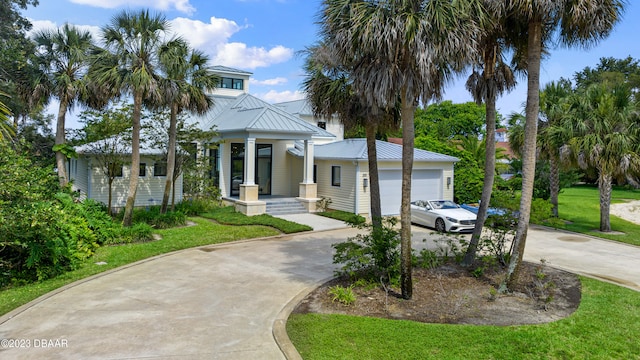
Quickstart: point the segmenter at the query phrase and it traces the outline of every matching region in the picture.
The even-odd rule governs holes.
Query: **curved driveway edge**
[[[193,248],[163,255],[102,273],[69,285],[46,295],[0,318],[0,339],[14,339],[13,346],[0,346],[0,358],[21,359],[45,358],[50,359],[184,359],[238,359],[257,358],[264,359],[301,358],[286,335],[286,319],[297,303],[310,291],[333,275],[332,245],[356,234],[361,230],[351,228],[287,235]],[[640,291],[640,248],[580,235],[533,227],[529,230],[525,259],[533,262],[544,258],[549,265],[586,275],[615,282]],[[413,227],[414,245],[423,246],[421,240],[430,236],[431,230]]]

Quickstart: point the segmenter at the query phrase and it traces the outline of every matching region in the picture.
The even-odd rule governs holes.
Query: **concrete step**
[[[295,200],[271,200],[266,202],[266,210],[267,214],[276,215],[296,214],[303,213],[307,212],[305,207],[299,202]]]

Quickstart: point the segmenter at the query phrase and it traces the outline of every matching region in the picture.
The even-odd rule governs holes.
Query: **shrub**
[[[186,224],[187,216],[183,213],[179,211],[170,211],[164,214],[160,214],[160,206],[151,206],[151,207],[135,209],[133,213],[133,223],[145,223],[156,229],[161,229],[184,225]],[[123,215],[123,210],[117,216],[121,219]]]
[[[120,226],[118,233],[118,236],[113,238],[108,242],[106,244],[110,245],[132,243],[139,242],[144,242],[153,240],[153,228],[149,225],[145,223],[137,223],[129,227]]]
[[[389,283],[399,276],[400,270],[400,249],[399,251],[400,238],[399,233],[395,227],[397,220],[391,217],[383,219],[383,227],[379,230],[374,230],[370,224],[364,224],[359,226],[371,230],[367,233],[361,234],[351,238],[348,238],[346,242],[333,244],[332,246],[336,251],[333,257],[334,264],[343,264],[341,268],[336,272],[340,275],[347,275],[355,279],[360,278],[379,280],[385,283]]]
[[[222,205],[219,200],[215,199],[211,199],[199,197],[191,198],[187,199],[175,205],[175,211],[178,211],[188,216],[196,216],[210,211]]]
[[[353,291],[353,285],[345,288],[345,287],[338,285],[329,288],[329,293],[333,296],[331,301],[338,301],[346,306],[350,305],[356,301],[356,297]]]

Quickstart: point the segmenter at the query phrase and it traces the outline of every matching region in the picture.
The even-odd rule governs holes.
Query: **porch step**
[[[279,200],[266,200],[266,213],[272,215],[283,215],[294,214],[307,213],[306,208],[298,201],[294,199],[283,199]]]

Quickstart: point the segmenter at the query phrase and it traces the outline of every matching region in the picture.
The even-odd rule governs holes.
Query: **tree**
[[[623,84],[619,84],[612,87],[602,84],[593,84],[586,91],[577,93],[573,101],[575,110],[575,114],[564,123],[570,130],[569,147],[582,168],[592,167],[596,169],[598,174],[598,187],[600,195],[600,231],[611,232],[610,217],[610,210],[612,183],[613,178],[623,178],[630,173],[636,175],[640,174],[640,118],[637,113],[637,106],[631,101],[632,93],[628,87]]]
[[[61,187],[66,186],[69,180],[66,170],[67,153],[69,150],[66,145],[65,124],[65,119],[68,109],[72,108],[85,87],[85,76],[88,65],[89,55],[93,47],[92,35],[87,31],[83,31],[66,23],[62,28],[54,30],[43,30],[36,33],[34,39],[37,46],[37,57],[40,68],[46,76],[45,83],[49,93],[59,99],[59,106],[56,127],[55,147],[57,168]]]
[[[0,143],[10,141],[15,135],[15,130],[13,126],[9,121],[10,111],[6,105],[0,100]],[[1,91],[0,96],[4,95]]]
[[[401,283],[402,297],[408,299],[412,297],[411,240],[410,197],[414,150],[414,116],[418,103],[440,98],[444,84],[467,61],[474,50],[477,28],[470,13],[476,11],[477,2],[398,0],[381,2],[373,0],[324,0],[320,16],[321,34],[340,62],[347,63],[359,59],[350,72],[354,90],[368,105],[378,108],[390,108],[399,101],[403,133],[403,152],[401,216]]]
[[[178,39],[163,44],[158,50],[160,69],[165,75],[161,82],[161,87],[163,94],[163,101],[159,104],[167,104],[170,110],[170,119],[168,139],[167,170],[167,176],[161,209],[161,213],[166,213],[169,200],[169,196],[173,188],[175,177],[168,174],[175,174],[176,160],[177,118],[184,110],[202,115],[207,112],[213,103],[212,98],[206,93],[214,90],[221,79],[211,71],[207,64],[210,59],[203,52],[189,48],[188,44],[182,40]]]
[[[110,97],[128,95],[133,98],[132,131],[131,172],[128,193],[123,220],[124,226],[131,226],[133,211],[139,178],[140,154],[140,120],[144,101],[158,101],[160,97],[157,60],[158,50],[162,43],[163,36],[170,25],[163,15],[151,15],[147,9],[136,13],[125,11],[121,12],[112,19],[111,23],[102,29],[105,49],[98,49],[94,55],[96,60],[90,69],[91,80],[100,85],[98,90],[103,91],[111,90],[111,93],[103,93],[96,100],[99,105]]]
[[[560,190],[560,153],[561,149],[568,139],[566,130],[562,123],[565,118],[569,115],[569,110],[568,98],[572,91],[570,82],[566,79],[562,79],[557,82],[552,82],[546,85],[540,96],[540,105],[541,121],[539,127],[538,135],[541,139],[538,142],[539,153],[541,158],[549,159],[549,181],[550,201],[552,205],[552,215],[558,218],[558,197]]]
[[[485,17],[478,21],[484,25],[478,43],[478,53],[482,55],[477,60],[478,66],[474,68],[466,83],[466,88],[472,95],[477,104],[485,104],[486,121],[484,143],[484,159],[483,163],[484,173],[483,188],[475,227],[464,259],[463,264],[470,265],[475,258],[478,244],[482,233],[493,189],[496,165],[496,155],[495,136],[497,112],[496,107],[496,100],[503,92],[512,90],[516,83],[512,69],[503,61],[503,52],[506,46],[504,41],[506,12],[505,3],[490,0],[484,2],[486,10]]]
[[[341,63],[336,60],[329,47],[321,43],[306,50],[305,70],[306,74],[303,86],[315,114],[329,119],[334,116],[338,116],[348,130],[358,126],[365,128],[370,186],[371,213],[373,236],[379,236],[382,226],[382,216],[377,159],[376,137],[377,131],[394,122],[394,112],[383,109],[376,109],[366,105],[358,95],[354,93],[350,76],[350,67],[353,62]]]
[[[426,108],[417,108],[415,118],[415,136],[427,135],[434,136],[441,140],[448,140],[470,136],[477,137],[483,133],[482,128],[486,121],[486,115],[485,108],[473,102],[454,104],[449,100],[429,104]]]
[[[516,47],[514,58],[522,60],[519,65],[526,69],[528,80],[525,116],[524,144],[522,160],[523,170],[522,193],[519,212],[519,216],[511,259],[507,271],[507,281],[501,287],[501,291],[511,286],[518,277],[526,243],[526,237],[530,215],[535,173],[537,130],[539,112],[540,70],[541,56],[554,40],[559,43],[569,47],[577,45],[587,47],[608,36],[614,26],[620,19],[625,0],[510,0],[507,5],[509,19],[508,28],[510,32],[508,38]],[[525,41],[523,34],[527,36]]]

